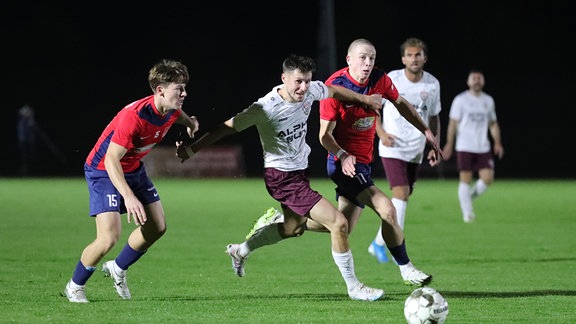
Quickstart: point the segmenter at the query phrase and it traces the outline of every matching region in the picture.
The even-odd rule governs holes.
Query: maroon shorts
[[[305,216],[322,198],[321,194],[311,188],[309,180],[309,170],[300,170],[287,172],[278,170],[274,168],[265,168],[264,173],[264,178],[267,191],[271,196],[281,204],[282,208],[288,208],[301,216]]]
[[[457,165],[459,171],[471,171],[473,172],[478,171],[481,169],[494,169],[494,161],[493,156],[491,152],[481,153],[461,152],[457,152]]]
[[[381,157],[381,159],[385,172],[386,177],[390,185],[390,188],[400,186],[409,186],[411,194],[413,191],[414,185],[417,179],[418,172],[421,164],[408,162],[399,159],[391,158],[387,158]]]

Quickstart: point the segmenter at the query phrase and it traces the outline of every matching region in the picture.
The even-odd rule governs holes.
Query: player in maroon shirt
[[[103,264],[102,271],[113,279],[117,293],[123,299],[131,299],[131,294],[127,285],[126,270],[142,256],[166,231],[165,215],[158,193],[146,172],[142,159],[157,144],[163,139],[174,123],[186,126],[188,134],[192,139],[199,126],[196,117],[191,117],[182,111],[183,102],[187,95],[185,88],[189,78],[188,67],[177,61],[163,59],[149,70],[148,80],[153,94],[133,102],[123,108],[106,127],[88,156],[84,168],[89,191],[90,203],[90,216],[95,218],[96,226],[96,239],[85,247],[77,264],[72,277],[63,292],[70,302],[81,303],[88,303],[84,290],[86,282],[93,274],[100,260],[110,251],[120,238],[122,226],[120,214],[126,213],[128,224],[133,219],[134,223],[139,226],[131,233],[125,246],[115,260],[108,261]]]

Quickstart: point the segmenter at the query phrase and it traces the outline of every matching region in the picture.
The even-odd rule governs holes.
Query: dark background
[[[226,2],[167,1],[159,3],[117,3],[93,2],[24,2],[0,4],[0,22],[3,59],[2,74],[2,116],[0,176],[17,176],[20,160],[16,138],[17,109],[28,103],[35,108],[37,122],[64,160],[43,144],[44,163],[32,169],[29,176],[83,176],[83,161],[108,121],[126,104],[151,93],[147,83],[147,71],[161,58],[179,59],[187,65],[191,74],[184,110],[200,119],[202,133],[236,113],[280,83],[281,62],[291,52],[315,57],[319,68],[314,78],[323,80],[336,69],[344,66],[347,46],[355,38],[367,38],[375,44],[378,52],[377,65],[387,70],[402,68],[398,46],[408,37],[418,37],[427,42],[430,52],[426,69],[439,79],[442,87],[442,126],[445,133],[452,97],[466,89],[467,72],[473,67],[483,69],[487,82],[485,91],[494,97],[506,153],[504,159],[497,162],[497,177],[522,178],[573,178],[574,119],[576,83],[574,76],[574,41],[576,37],[576,17],[566,1],[560,4],[549,1],[530,6],[525,2],[504,2],[501,7],[475,1],[429,1],[425,2],[343,1],[331,1],[270,2]],[[253,128],[219,143],[238,143],[244,146],[249,176],[260,176],[262,164],[260,144]],[[309,160],[313,176],[324,176],[324,151],[317,141],[318,115],[315,111],[310,117],[308,141],[314,150]],[[163,145],[171,145],[178,136],[179,127],[175,125]],[[336,47],[329,48],[331,38]],[[453,167],[453,159],[445,165]]]

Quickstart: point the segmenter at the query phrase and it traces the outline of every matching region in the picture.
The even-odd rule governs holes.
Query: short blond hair
[[[349,55],[353,52],[355,48],[361,45],[367,45],[371,46],[375,48],[374,44],[368,40],[366,39],[361,38],[357,39],[352,42],[351,43],[348,48],[348,55]]]

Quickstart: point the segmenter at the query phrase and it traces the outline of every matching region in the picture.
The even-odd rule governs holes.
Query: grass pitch
[[[374,212],[367,209],[350,238],[357,276],[368,285],[384,289],[387,293],[382,300],[374,302],[352,301],[347,295],[345,285],[331,257],[328,234],[308,232],[304,236],[261,249],[252,254],[246,264],[246,276],[240,279],[233,274],[229,257],[223,252],[228,243],[241,242],[253,222],[270,206],[279,207],[268,195],[261,179],[153,179],[160,193],[168,219],[168,232],[129,272],[129,284],[134,299],[125,302],[117,296],[110,279],[97,272],[88,283],[86,290],[90,304],[72,304],[59,295],[71,275],[82,249],[95,237],[94,221],[88,217],[87,189],[83,178],[51,179],[8,179],[0,179],[0,323],[340,323],[404,323],[403,302],[414,288],[403,285],[397,267],[392,263],[380,264],[366,252],[379,224]],[[434,276],[433,287],[440,291],[449,303],[448,323],[574,323],[576,299],[576,185],[574,181],[497,179],[484,195],[475,201],[476,223],[462,223],[457,197],[457,179],[421,179],[408,206],[405,227],[407,247],[413,264]],[[333,186],[328,179],[312,179],[312,186],[334,202]],[[124,237],[103,261],[114,258],[124,244],[133,224],[127,224],[123,215]],[[376,179],[377,185],[389,192],[385,179]]]

